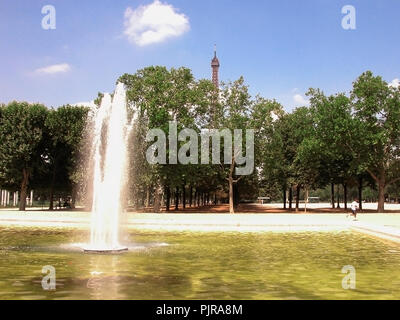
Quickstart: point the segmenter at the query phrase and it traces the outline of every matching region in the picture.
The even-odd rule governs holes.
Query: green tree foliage
[[[126,86],[129,115],[137,118],[129,146],[130,160],[129,199],[136,207],[153,204],[154,211],[159,213],[163,198],[168,209],[175,198],[176,209],[179,198],[184,205],[189,198],[190,205],[209,203],[216,195],[229,201],[229,210],[233,214],[240,199],[253,197],[257,195],[276,197],[282,193],[285,205],[288,189],[290,204],[296,191],[296,209],[299,203],[300,190],[324,189],[326,194],[329,185],[343,185],[345,203],[347,199],[347,187],[357,187],[362,201],[362,188],[367,185],[371,198],[378,193],[378,212],[384,212],[385,192],[395,198],[399,189],[400,175],[400,89],[390,86],[383,79],[366,71],[354,82],[351,94],[341,93],[327,96],[319,89],[309,89],[310,107],[300,107],[287,114],[278,102],[258,96],[251,96],[243,78],[223,84],[219,90],[208,80],[196,80],[188,68],[167,69],[161,66],[153,66],[139,70],[134,74],[125,74],[117,80]],[[0,107],[0,186],[11,191],[21,190],[20,210],[25,210],[25,200],[29,189],[41,190],[49,196],[51,210],[55,194],[65,193],[75,198],[78,187],[84,185],[90,175],[83,154],[90,154],[90,139],[85,137],[90,128],[87,108],[67,106],[49,110],[44,105],[14,102]],[[247,176],[236,175],[236,169],[244,167],[238,164],[239,153],[233,152],[230,164],[197,164],[148,164],[145,153],[152,142],[145,141],[149,129],[161,129],[168,138],[171,121],[177,122],[178,132],[186,128],[194,129],[200,136],[204,129],[228,130],[232,133],[239,128],[243,131],[242,152],[246,149],[245,130],[254,129],[254,172]],[[224,159],[224,138],[220,138],[221,163]],[[167,160],[174,151],[167,143]],[[100,104],[103,94],[99,93],[95,101],[96,106]],[[80,193],[87,194],[89,189],[85,185]],[[178,149],[187,142],[178,141]],[[334,195],[332,191],[332,203],[334,206]],[[354,196],[354,189],[349,193]]]
[[[396,88],[391,86],[379,76],[375,76],[369,71],[362,74],[353,85],[353,89],[351,97],[357,122],[357,126],[353,132],[354,136],[353,140],[355,144],[352,151],[359,161],[360,165],[368,172],[375,181],[378,187],[378,212],[384,212],[385,191],[388,186],[400,180],[399,174],[400,166],[400,88]]]
[[[54,191],[56,189],[60,191],[68,191],[74,194],[76,187],[78,181],[74,181],[74,171],[78,161],[79,151],[86,123],[88,108],[66,105],[56,109],[50,110],[45,121],[45,125],[47,136],[46,153],[47,157],[46,162],[47,172],[46,176],[50,178],[45,182],[49,189],[50,206],[48,210],[53,210]]]
[[[29,104],[25,102],[14,102],[0,107],[0,157],[0,173],[1,185],[11,190],[20,190],[20,210],[25,210],[28,188],[41,190],[45,192],[49,192],[51,201],[50,209],[53,209],[52,200],[55,189],[70,193],[75,182],[73,175],[76,166],[78,150],[86,122],[87,109],[83,107],[64,106],[54,110],[48,110],[45,106],[38,104]]]
[[[268,180],[270,185],[279,185],[285,194],[288,187],[291,195],[294,187],[299,195],[300,188],[306,186],[313,186],[315,183],[317,168],[305,163],[302,151],[304,151],[303,142],[310,137],[313,128],[311,115],[309,109],[305,107],[299,107],[291,113],[282,113],[277,121],[273,124],[271,138],[264,158],[263,169],[263,177]],[[290,196],[289,201],[291,207],[292,197]]]
[[[214,129],[229,129],[231,133],[238,129],[242,130],[242,134],[245,135],[247,130],[254,130],[254,143],[255,147],[254,154],[254,162],[255,166],[259,166],[262,161],[262,152],[265,151],[265,144],[270,138],[271,132],[270,128],[273,121],[273,115],[282,112],[282,106],[275,101],[268,100],[258,96],[253,100],[248,91],[248,86],[245,85],[243,76],[236,81],[223,84],[220,100],[215,105],[214,110],[219,115],[212,124]],[[235,212],[234,190],[234,185],[243,179],[248,179],[258,173],[256,169],[250,176],[244,175],[237,177],[235,173],[238,166],[237,161],[238,154],[233,151],[231,164],[222,166],[223,174],[228,183],[229,191],[229,210],[231,214]],[[251,142],[243,136],[243,143],[240,150],[246,150],[246,145]]]
[[[208,85],[204,82],[196,82],[190,70],[186,68],[173,69],[169,70],[165,67],[157,66],[143,69],[132,75],[126,74],[120,77],[118,81],[124,83],[127,89],[127,98],[132,110],[139,110],[136,132],[140,135],[141,139],[135,139],[131,146],[131,151],[133,164],[131,168],[131,190],[142,193],[149,193],[148,189],[154,189],[155,197],[154,209],[157,213],[160,209],[161,194],[163,189],[169,190],[186,185],[194,170],[193,165],[149,165],[145,158],[145,151],[149,145],[144,138],[149,129],[158,128],[164,131],[167,137],[169,133],[169,121],[177,121],[179,130],[190,128],[198,130],[196,119],[208,109],[206,97]],[[167,158],[170,151],[167,146]]]
[[[345,192],[345,206],[347,206],[347,186],[352,183],[353,178],[363,172],[360,172],[351,150],[353,138],[352,133],[355,128],[355,123],[352,112],[351,100],[344,93],[326,97],[319,89],[310,89],[308,93],[310,97],[311,109],[313,120],[313,133],[302,143],[300,157],[306,167],[307,165],[315,167],[319,174],[319,182],[321,186],[327,183],[336,184],[343,184]],[[334,199],[332,199],[332,205],[334,209]]]
[[[19,210],[24,211],[26,207],[26,200],[29,184],[35,173],[45,160],[44,155],[44,149],[43,136],[45,128],[45,123],[48,112],[45,106],[38,104],[29,104],[25,102],[18,102],[14,101],[7,105],[1,105],[0,111],[0,184],[10,187],[15,190],[19,189],[20,193],[20,201]]]

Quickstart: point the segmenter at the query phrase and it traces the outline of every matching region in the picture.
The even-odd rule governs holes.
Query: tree
[[[303,160],[309,154],[309,161],[314,162],[314,166],[317,167],[320,174],[320,185],[331,183],[332,196],[331,196],[332,208],[335,208],[334,189],[335,184],[343,184],[345,208],[347,209],[347,188],[357,174],[363,174],[358,170],[362,170],[354,159],[354,155],[352,151],[354,140],[352,134],[355,127],[355,122],[353,118],[351,100],[344,93],[333,95],[327,97],[318,89],[310,89],[307,94],[310,98],[311,109],[313,118],[313,134],[303,144],[308,146],[307,152],[303,152]]]
[[[20,198],[19,211],[25,211],[27,193],[30,180],[36,170],[45,159],[43,157],[44,148],[42,136],[43,136],[44,125],[48,111],[45,106],[38,104],[29,104],[26,102],[18,102],[14,101],[7,105],[1,105],[0,128],[0,179],[8,184],[19,185],[20,193]]]
[[[124,83],[127,88],[127,99],[133,113],[138,111],[138,132],[141,132],[141,139],[136,139],[135,149],[144,151],[151,145],[143,138],[149,129],[159,128],[168,136],[170,121],[175,121],[178,125],[178,130],[185,128],[191,128],[199,131],[196,121],[199,115],[206,110],[204,97],[207,86],[203,82],[197,83],[190,70],[186,68],[173,69],[157,66],[138,70],[134,75],[126,74],[120,77],[118,81]],[[136,185],[141,182],[146,183],[146,188],[154,188],[154,211],[158,212],[160,208],[161,193],[163,188],[167,191],[177,187],[181,187],[191,168],[191,165],[183,166],[179,164],[173,165],[162,164],[152,165],[145,164],[145,152],[138,156],[136,151],[130,154],[135,154],[135,164],[142,156],[142,171],[135,170],[131,171],[133,179]],[[167,158],[171,151],[167,145]]]
[[[74,170],[78,161],[79,149],[83,136],[89,108],[66,105],[54,110],[50,110],[47,116],[45,123],[47,142],[46,149],[47,159],[46,163],[49,169],[47,174],[51,179],[48,181],[50,193],[50,201],[49,210],[53,210],[54,190],[57,184],[58,190],[67,190],[74,194],[77,181],[73,181]]]
[[[399,172],[400,166],[400,88],[391,86],[379,76],[374,76],[369,70],[360,76],[353,85],[351,97],[357,122],[357,126],[354,131],[354,140],[358,144],[353,148],[353,152],[357,157],[361,166],[368,172],[375,181],[378,187],[378,212],[384,212],[385,190],[388,186],[400,180]]]
[[[296,109],[291,113],[282,113],[273,125],[273,130],[264,160],[263,173],[264,177],[269,180],[272,185],[276,183],[280,185],[284,193],[284,207],[286,202],[286,190],[289,189],[289,208],[292,209],[293,191],[295,187],[296,195],[296,211],[299,206],[299,194],[302,187],[314,184],[316,168],[305,161],[305,158],[300,156],[301,145],[306,138],[310,137],[312,129],[312,120],[310,110],[306,107],[301,107]]]
[[[254,167],[261,165],[263,152],[265,147],[265,142],[270,139],[271,131],[271,126],[273,122],[273,115],[281,112],[282,108],[276,101],[268,100],[258,96],[254,100],[250,95],[242,77],[237,80],[223,85],[221,90],[219,102],[214,105],[215,110],[214,112],[220,116],[214,118],[212,125],[214,128],[220,130],[227,129],[233,134],[237,130],[242,130],[242,136],[245,132],[245,139],[241,140],[242,144],[238,146],[234,144],[234,149],[232,153],[232,162],[228,165],[221,165],[223,176],[227,180],[229,189],[229,211],[231,214],[235,212],[235,194],[239,189],[234,186],[243,179],[250,179],[254,172]],[[247,172],[241,175],[237,175],[237,171],[242,165],[238,159],[242,156],[242,152],[246,154],[247,161],[253,161],[253,168],[252,172]],[[225,143],[221,142],[222,150],[225,148]],[[237,196],[236,204],[240,198]]]

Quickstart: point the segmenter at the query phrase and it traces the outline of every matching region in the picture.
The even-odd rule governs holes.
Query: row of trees
[[[132,150],[131,180],[132,194],[136,194],[136,200],[142,195],[154,194],[154,210],[159,211],[162,193],[165,195],[167,211],[170,205],[171,190],[175,191],[175,202],[177,207],[178,197],[180,193],[185,199],[188,192],[189,205],[191,205],[192,193],[195,192],[195,197],[210,196],[225,190],[229,195],[230,213],[234,212],[235,202],[234,192],[237,183],[241,181],[243,185],[252,181],[253,190],[247,190],[252,193],[257,192],[256,175],[236,177],[235,170],[238,166],[237,154],[233,153],[231,165],[203,165],[197,164],[159,165],[149,165],[144,156],[149,145],[145,140],[145,136],[149,129],[160,128],[168,135],[170,121],[177,121],[179,130],[186,128],[193,129],[199,133],[204,129],[228,129],[232,131],[236,129],[255,129],[257,142],[267,141],[272,127],[274,113],[279,114],[283,112],[281,106],[275,101],[265,99],[258,96],[253,99],[250,95],[243,79],[224,84],[219,91],[212,82],[207,80],[195,80],[189,69],[184,68],[167,70],[163,67],[150,67],[139,71],[135,75],[125,74],[118,80],[126,85],[128,101],[131,108],[140,111],[135,142],[131,144],[132,148],[139,151]],[[220,141],[222,155],[224,152],[224,142]],[[256,161],[260,162],[262,158],[256,157]],[[181,146],[186,142],[181,142]],[[167,154],[169,149],[167,145]]]
[[[283,115],[274,125],[274,135],[266,153],[263,173],[265,178],[270,181],[277,178],[276,183],[280,185],[283,190],[295,188],[297,195],[302,187],[307,190],[319,188],[331,183],[332,189],[332,203],[334,207],[334,184],[343,184],[345,206],[347,203],[347,187],[352,186],[359,186],[359,199],[362,199],[362,192],[363,186],[368,185],[376,186],[378,190],[378,212],[384,212],[385,190],[397,183],[400,179],[400,91],[398,87],[391,86],[380,77],[375,76],[370,72],[365,72],[353,84],[353,89],[348,96],[344,93],[327,96],[319,89],[310,89],[307,94],[310,98],[310,107],[302,107],[289,114]]]
[[[40,104],[29,104],[25,102],[14,102],[0,106],[0,185],[2,189],[20,192],[19,210],[25,211],[28,188],[47,195],[50,202],[50,210],[53,210],[54,196],[55,192],[71,195],[73,204],[76,198],[76,193],[83,177],[78,174],[79,170],[74,170],[77,166],[79,147],[82,140],[88,112],[87,108],[83,107],[63,106],[57,109],[49,109]]]
[[[198,205],[227,195],[231,214],[241,199],[253,199],[257,196],[270,196],[276,199],[282,196],[286,207],[286,194],[289,193],[289,208],[294,197],[298,201],[301,189],[307,196],[308,190],[332,186],[332,198],[334,203],[334,185],[343,185],[345,201],[347,196],[347,189],[357,185],[362,200],[362,189],[367,185],[376,186],[379,196],[378,212],[383,212],[386,188],[397,185],[400,179],[400,157],[400,89],[390,86],[381,78],[367,71],[355,81],[351,92],[327,96],[319,89],[309,89],[310,106],[298,108],[288,114],[278,102],[258,96],[252,97],[242,78],[223,84],[218,90],[210,80],[195,80],[190,70],[186,68],[172,69],[158,66],[143,69],[131,74],[122,75],[117,81],[125,84],[127,91],[127,101],[130,112],[138,112],[138,120],[130,140],[129,199],[134,206],[152,205],[153,211],[158,212],[164,204],[168,211],[174,196],[176,209],[180,198],[183,205]],[[65,106],[52,111],[40,105],[13,102],[0,108],[0,186],[12,190],[21,190],[21,201],[28,187],[46,191],[52,200],[55,190],[69,192],[74,200],[78,191],[83,196],[88,195],[90,187],[86,182],[89,172],[82,155],[90,153],[88,139],[83,139],[89,112],[87,108]],[[150,165],[146,160],[146,151],[151,143],[145,140],[148,129],[159,128],[168,135],[170,121],[178,122],[178,130],[189,127],[199,133],[204,129],[243,129],[253,129],[255,133],[255,171],[249,176],[235,176],[235,170],[238,166],[237,155],[233,152],[231,165],[169,164]],[[20,209],[24,210],[24,201],[20,202]],[[221,154],[225,145],[221,139]],[[95,103],[100,103],[101,93]]]

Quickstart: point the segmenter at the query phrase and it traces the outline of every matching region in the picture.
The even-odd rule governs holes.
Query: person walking
[[[353,221],[357,221],[357,211],[359,208],[359,206],[358,199],[354,200],[351,204],[351,208],[352,214],[350,214],[354,217]],[[348,214],[347,217],[349,216]]]

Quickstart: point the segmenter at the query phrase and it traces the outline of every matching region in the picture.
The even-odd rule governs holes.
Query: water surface
[[[354,232],[244,233],[225,232],[216,233],[130,231],[125,240],[133,249],[126,253],[115,255],[84,254],[72,247],[72,243],[82,243],[88,240],[88,231],[72,229],[12,227],[14,228],[0,228],[0,299],[195,299],[400,299],[400,246]],[[57,282],[56,291],[50,292],[42,289],[42,267],[48,265],[55,266]],[[341,268],[350,264],[356,268],[356,290],[343,290]]]

